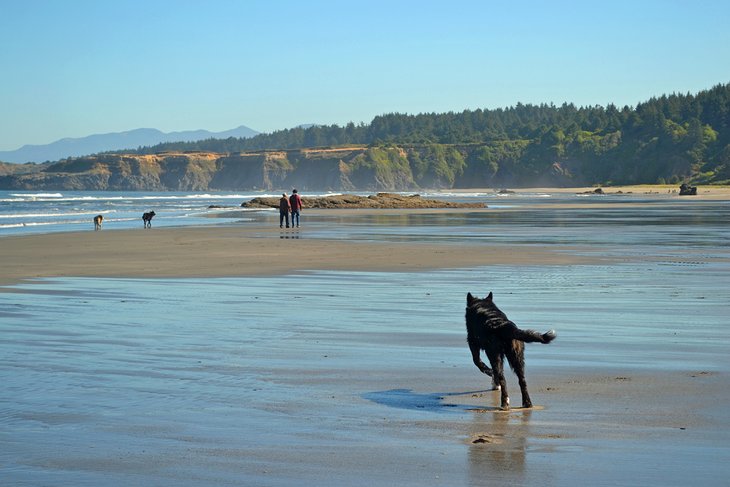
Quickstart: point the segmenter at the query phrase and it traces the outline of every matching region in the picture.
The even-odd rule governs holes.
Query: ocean
[[[0,236],[24,234],[75,231],[93,229],[93,217],[100,214],[104,216],[105,228],[116,229],[138,228],[142,226],[141,216],[144,212],[155,211],[154,226],[177,226],[210,225],[212,221],[208,217],[213,214],[224,217],[216,223],[226,223],[225,212],[241,212],[240,204],[257,197],[277,197],[285,191],[262,192],[258,191],[223,193],[173,192],[60,191],[56,192],[14,191],[0,191]],[[444,192],[426,192],[423,197],[435,197],[451,201],[499,201],[503,197],[495,192],[466,192],[462,193]],[[535,199],[551,197],[546,193],[530,193],[517,196],[519,200],[526,203]],[[321,192],[314,194],[305,194],[303,198],[324,196],[340,193]],[[251,210],[252,214],[266,213],[266,210]],[[240,215],[227,220],[241,221]]]
[[[155,211],[154,226],[177,226],[210,225],[212,221],[208,217],[213,214],[224,217],[217,223],[225,223],[225,212],[241,212],[240,204],[257,197],[279,197],[284,191],[263,192],[259,191],[223,193],[175,192],[59,191],[37,191],[5,190],[0,192],[0,236],[37,233],[44,233],[86,230],[94,227],[92,221],[95,215],[103,215],[105,228],[122,229],[142,227],[141,217],[144,212]],[[492,200],[500,198],[496,193],[465,193],[429,192],[423,195],[454,201]],[[535,198],[548,197],[547,194],[528,194],[520,197],[525,201]],[[303,197],[320,197],[339,193],[321,192]],[[255,214],[260,214],[263,210],[251,210]],[[240,222],[240,216],[230,218]],[[355,193],[365,195],[369,193]]]
[[[499,265],[421,272],[310,272],[270,277],[163,279],[65,278],[37,280],[10,286],[0,297],[0,485],[26,486],[373,485],[712,485],[729,474],[726,460],[730,454],[730,414],[727,409],[730,329],[730,203],[655,194],[616,195],[456,193],[421,193],[456,201],[485,201],[493,211],[357,213],[303,212],[302,230],[260,235],[264,238],[331,238],[416,245],[422,242],[487,245],[536,246],[606,258],[589,265]],[[105,230],[140,227],[142,211],[156,210],[155,226],[278,224],[276,211],[240,212],[239,203],[260,194],[13,192],[0,193],[0,260],[3,235],[92,229],[91,216],[105,213]],[[474,368],[465,340],[464,311],[466,291],[482,296],[492,290],[501,309],[520,326],[539,330],[556,329],[559,337],[551,344],[527,346],[527,378],[536,411],[502,414],[482,411],[499,403],[498,394],[486,391],[489,379]],[[481,412],[448,401],[461,395],[481,404]],[[213,220],[206,215],[223,211],[209,206],[226,206],[237,216]],[[513,404],[520,402],[514,375],[506,372]]]
[[[257,196],[268,196],[262,193],[222,193],[218,194],[200,193],[136,192],[104,192],[72,191],[50,192],[16,191],[0,191],[0,236],[65,231],[73,231],[93,229],[93,217],[100,214],[104,216],[105,228],[122,229],[142,227],[141,217],[144,212],[155,211],[154,226],[178,226],[210,224],[211,220],[205,217],[212,213],[220,213],[233,209],[241,210],[240,204]]]

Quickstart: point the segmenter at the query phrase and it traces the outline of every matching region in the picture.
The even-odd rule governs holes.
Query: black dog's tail
[[[545,344],[549,343],[556,338],[557,335],[554,329],[542,334],[533,330],[523,330],[516,328],[512,338],[518,340],[525,342],[536,342]]]

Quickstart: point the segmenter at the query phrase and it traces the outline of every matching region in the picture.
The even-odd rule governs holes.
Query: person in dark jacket
[[[289,200],[286,193],[283,193],[282,197],[279,202],[280,216],[280,228],[283,228],[284,220],[286,223],[286,228],[289,228],[289,217],[290,205]]]
[[[293,189],[292,194],[289,199],[290,206],[291,212],[291,224],[293,228],[296,225],[296,227],[300,227],[300,211],[302,207],[301,199],[298,193],[297,189]]]

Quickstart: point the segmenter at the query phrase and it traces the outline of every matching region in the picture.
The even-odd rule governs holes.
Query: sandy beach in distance
[[[198,277],[268,275],[309,270],[360,270],[387,271],[469,267],[492,264],[565,264],[585,262],[589,257],[575,255],[582,250],[567,246],[549,249],[532,247],[465,245],[456,250],[451,245],[348,242],[331,239],[297,239],[295,244],[274,225],[267,226],[242,224],[233,226],[162,228],[147,232],[136,230],[105,230],[98,232],[77,232],[24,236],[11,236],[0,239],[3,272],[0,276],[0,285],[34,278],[72,276],[79,277]],[[375,215],[464,213],[461,209],[383,210],[305,210],[308,215],[336,215],[346,218],[350,215],[369,213]],[[604,188],[607,193],[623,193],[629,195],[653,194],[676,198],[676,185],[653,186],[648,185]],[[693,200],[730,199],[730,187],[702,186]],[[596,188],[537,188],[514,190],[518,192],[588,193]],[[556,209],[588,207],[580,203],[552,205]],[[504,211],[487,208],[469,209],[469,213]],[[592,202],[590,206],[596,209],[601,203]],[[606,203],[609,208],[616,203]]]
[[[608,194],[613,194],[617,193],[639,195],[645,194],[649,195],[661,195],[678,196],[679,184],[665,184],[663,185],[638,185],[616,186],[600,186],[601,189]],[[705,199],[728,199],[730,196],[730,186],[718,185],[715,186],[703,185],[697,187],[697,194],[692,198]],[[513,191],[520,192],[535,192],[554,193],[581,194],[594,192],[599,186],[595,186],[591,187],[555,188],[537,187],[539,188],[516,189]]]
[[[730,253],[723,243],[727,229],[719,218],[674,220],[676,205],[699,201],[717,202],[724,213],[729,188],[701,188],[696,200],[681,200],[667,187],[603,188],[607,193],[664,194],[667,200],[590,200],[558,204],[536,201],[532,208],[417,210],[304,210],[302,229],[280,229],[274,212],[260,220],[199,226],[55,233],[0,237],[0,350],[4,433],[0,437],[0,484],[15,485],[305,486],[372,485],[434,486],[527,485],[710,485],[726,479],[730,439],[727,308]],[[489,390],[489,378],[475,369],[465,340],[464,305],[466,291],[483,295],[494,290],[496,303],[519,327],[558,331],[555,343],[526,346],[527,380],[535,408],[522,410],[516,376],[506,372],[513,411],[499,411],[499,394]],[[584,188],[549,191],[584,192]]]
[[[8,237],[1,239],[3,270],[0,283],[5,284],[31,278],[72,276],[77,277],[198,277],[271,275],[310,270],[351,270],[396,271],[478,266],[493,263],[516,264],[564,264],[585,262],[588,258],[570,255],[569,248],[562,252],[549,250],[475,246],[456,247],[447,245],[366,243],[331,240],[284,239],[278,228],[213,226],[200,228],[163,228],[150,231],[131,230],[67,233]],[[263,235],[254,238],[251,234]]]

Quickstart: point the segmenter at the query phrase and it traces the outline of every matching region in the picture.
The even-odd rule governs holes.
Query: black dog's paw
[[[547,332],[543,334],[542,335],[543,343],[549,343],[555,339],[557,335],[557,332],[553,329],[552,329]]]

